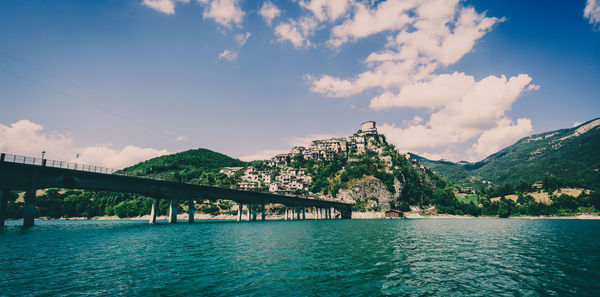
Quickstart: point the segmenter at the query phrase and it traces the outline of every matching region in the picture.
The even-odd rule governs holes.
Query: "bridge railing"
[[[53,160],[18,155],[2,153],[0,155],[0,162],[6,162],[42,166],[74,170],[98,173],[119,175],[126,176],[131,176],[148,179],[170,181],[181,182],[183,181],[178,180],[173,176],[168,175],[154,176],[140,175],[135,173],[122,171],[118,169],[109,168],[98,166]],[[320,200],[331,201],[340,201],[334,198],[324,197],[317,198],[306,196],[284,194],[284,196],[290,196]],[[186,182],[187,183],[193,184],[195,183]],[[196,184],[200,185],[200,183],[196,183]]]
[[[24,156],[9,154],[2,153],[0,156],[0,162],[7,162],[42,166],[67,169],[99,173],[112,174],[123,174],[117,172],[120,170],[98,166],[88,165],[63,161],[51,160],[39,158]]]

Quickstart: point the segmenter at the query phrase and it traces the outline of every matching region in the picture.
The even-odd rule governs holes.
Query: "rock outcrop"
[[[372,176],[368,176],[355,181],[352,184],[348,189],[341,189],[337,195],[338,199],[354,202],[359,201],[369,201],[369,206],[372,207],[377,205],[382,209],[390,209],[389,202],[395,200],[398,196],[403,187],[402,183],[395,178],[394,185],[397,194],[392,194],[380,180]]]

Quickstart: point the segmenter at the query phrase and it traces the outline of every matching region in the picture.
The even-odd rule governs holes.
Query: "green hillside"
[[[189,182],[198,182],[202,184],[215,185],[228,185],[232,182],[225,179],[225,175],[219,174],[220,167],[242,167],[247,165],[247,163],[213,151],[201,148],[169,155],[161,156],[145,161],[124,169],[123,171],[143,176],[150,176],[167,179],[178,180],[183,180]]]
[[[548,132],[530,136],[524,138],[477,163],[456,163],[441,161],[432,161],[422,157],[414,156],[422,163],[441,175],[461,185],[471,185],[476,184],[481,180],[488,180],[495,184],[511,184],[515,185],[523,181],[529,184],[553,178],[565,184],[593,189],[600,189],[600,119],[596,119],[573,128]]]

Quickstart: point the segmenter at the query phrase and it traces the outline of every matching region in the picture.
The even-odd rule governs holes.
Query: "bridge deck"
[[[46,166],[46,160],[29,162],[30,164],[17,163],[8,161],[2,156],[0,163],[0,190],[27,190],[51,188],[61,188],[117,192],[135,193],[160,199],[179,200],[189,201],[194,200],[216,200],[221,199],[234,201],[243,204],[281,204],[291,207],[303,207],[334,208],[343,213],[349,213],[353,204],[339,201],[313,199],[305,197],[291,196],[224,188],[140,177],[123,175],[111,173],[104,168],[88,166],[91,171],[87,171]]]

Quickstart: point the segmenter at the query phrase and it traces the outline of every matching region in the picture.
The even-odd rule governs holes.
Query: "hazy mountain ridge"
[[[515,183],[521,180],[530,183],[542,181],[546,177],[553,177],[573,184],[596,189],[600,187],[600,128],[600,119],[596,118],[576,127],[537,134],[523,138],[511,145],[487,157],[483,160],[475,163],[462,162],[456,163],[445,161],[435,161],[414,155],[416,159],[441,175],[461,185],[473,185],[483,181],[489,181],[495,184]]]

